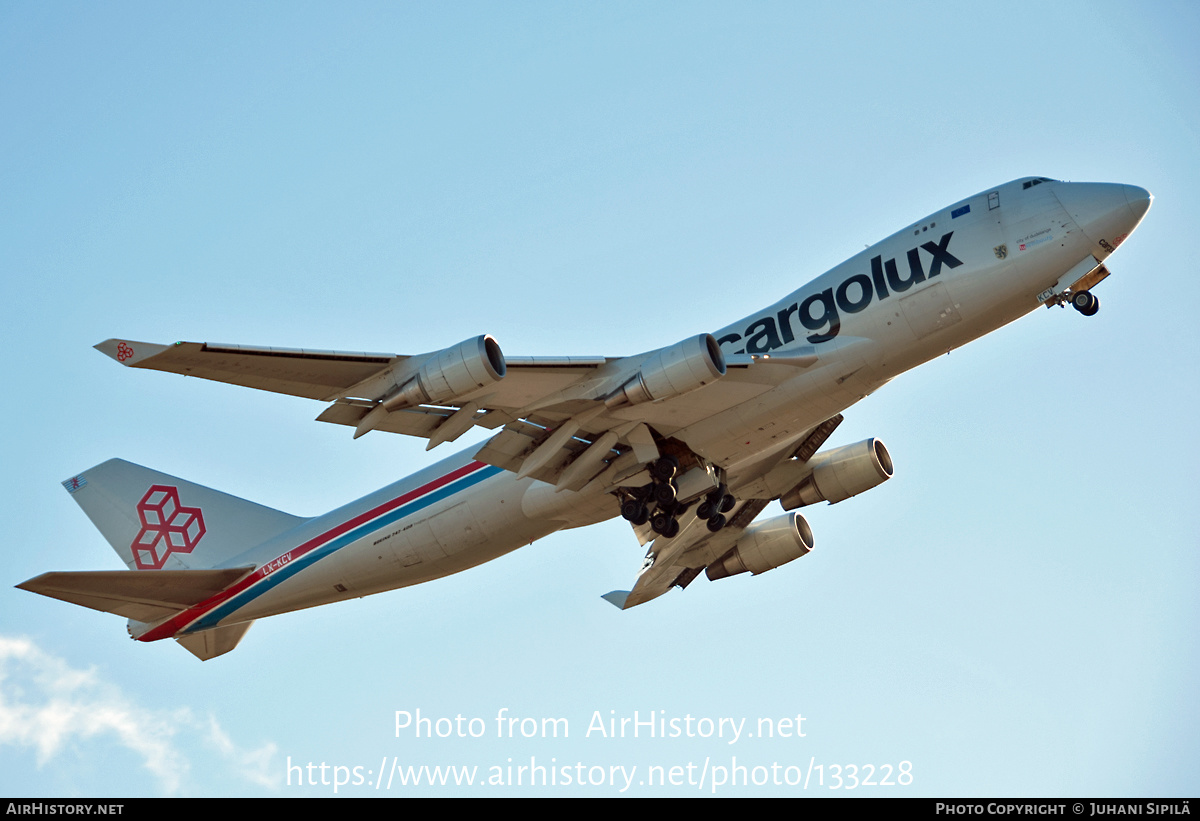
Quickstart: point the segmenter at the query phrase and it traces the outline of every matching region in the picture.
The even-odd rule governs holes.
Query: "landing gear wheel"
[[[723,528],[726,524],[726,518],[722,515],[718,514],[707,519],[707,527],[710,532],[717,532]]]
[[[640,501],[634,500],[630,500],[621,505],[621,514],[624,519],[635,525],[645,524],[649,517],[649,512],[645,504]]]
[[[696,514],[699,519],[710,519],[717,515],[730,512],[736,504],[735,498],[729,494],[727,485],[723,483],[705,497],[705,501],[697,508]]]
[[[665,483],[674,477],[678,471],[679,467],[679,461],[673,456],[668,455],[660,458],[650,466],[649,471],[652,477],[656,482]]]
[[[654,531],[669,538],[678,533],[679,527],[677,520],[672,516],[666,512],[660,509],[655,512],[650,520],[651,526]]]
[[[1084,290],[1073,294],[1071,298],[1071,305],[1078,311],[1085,316],[1093,316],[1098,312],[1100,305],[1098,298],[1088,291]]]
[[[655,501],[661,505],[666,505],[673,504],[677,497],[676,488],[669,482],[664,482],[655,486],[652,494]]]

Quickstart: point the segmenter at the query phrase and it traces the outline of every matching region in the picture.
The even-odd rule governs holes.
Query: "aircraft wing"
[[[158,370],[318,400],[330,398],[391,364],[397,358],[390,354],[328,351],[183,342],[165,345],[110,338],[94,347],[127,367]]]
[[[731,512],[728,523],[717,533],[710,532],[702,519],[692,517],[675,538],[658,537],[651,543],[640,569],[633,589],[629,591],[612,591],[602,597],[623,610],[659,597],[675,586],[684,588],[711,564],[716,562],[734,547],[746,529],[768,504],[769,500],[750,500],[741,503]]]
[[[157,370],[285,394],[330,402],[360,395],[353,390],[386,371],[417,357],[392,354],[187,342],[166,345],[110,338],[94,347],[127,367]],[[508,366],[522,373],[516,384],[505,383],[505,391],[494,399],[501,404],[519,407],[533,397],[554,391],[579,378],[580,374],[605,363],[603,358],[529,357],[506,359]]]
[[[679,532],[673,538],[655,537],[647,523],[634,524],[634,531],[643,545],[651,542],[631,591],[616,590],[602,597],[623,610],[659,597],[674,587],[685,588],[706,569],[711,580],[747,571],[758,573],[805,554],[812,549],[812,534],[802,516],[793,513],[760,522],[754,521],[770,503],[812,473],[811,460],[845,418],[840,413],[808,430],[796,447],[729,474],[730,490],[740,499],[728,513],[726,524],[716,532],[709,531],[706,520],[694,510],[682,519]]]
[[[660,455],[651,426],[660,438],[768,391],[786,377],[817,362],[810,347],[771,357],[739,356],[727,363],[713,337],[704,333],[667,348],[629,357],[505,357],[491,336],[480,336],[443,350],[411,356],[405,355],[183,342],[165,345],[117,339],[100,342],[97,349],[128,367],[159,370],[328,402],[317,420],[354,427],[356,438],[374,429],[425,438],[429,448],[456,439],[475,426],[498,431],[475,455],[478,460],[570,490],[610,489],[632,478]]]

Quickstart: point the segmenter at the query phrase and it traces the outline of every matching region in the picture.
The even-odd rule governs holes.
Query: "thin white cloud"
[[[234,773],[266,788],[278,787],[280,777],[271,773],[271,763],[277,749],[271,742],[255,750],[239,749],[211,716],[202,722],[186,707],[171,711],[149,711],[137,706],[114,685],[99,680],[94,670],[78,670],[35,646],[29,639],[0,635],[0,745],[24,746],[35,750],[39,768],[60,754],[74,741],[107,737],[138,755],[168,795],[183,789],[191,764],[183,750],[192,746],[192,736],[197,736],[216,749],[229,762]]]
[[[219,725],[214,717],[209,716],[208,731],[210,742],[227,758],[236,764],[239,773],[248,780],[267,788],[278,787],[281,779],[277,771],[272,769],[272,764],[277,748],[275,744],[269,742],[254,750],[245,750],[237,747]]]

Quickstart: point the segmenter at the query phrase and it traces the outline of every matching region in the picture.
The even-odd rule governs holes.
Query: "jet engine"
[[[699,388],[722,377],[726,371],[724,356],[712,334],[701,334],[653,353],[641,365],[638,372],[604,400],[606,405],[610,409],[675,397]]]
[[[890,455],[881,441],[874,438],[817,454],[808,463],[814,469],[804,480],[780,497],[780,502],[785,511],[822,501],[836,503],[875,487],[893,476],[893,467]]]
[[[812,531],[804,516],[798,513],[791,513],[749,525],[731,550],[706,568],[706,574],[711,581],[745,572],[756,575],[780,566],[809,553],[814,543]]]
[[[499,381],[507,374],[505,358],[496,340],[491,335],[482,335],[426,356],[415,375],[404,371],[397,374],[399,387],[385,397],[382,405],[388,412],[422,404],[438,404],[448,402]]]

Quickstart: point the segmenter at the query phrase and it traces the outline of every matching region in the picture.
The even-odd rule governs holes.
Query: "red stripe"
[[[267,569],[286,556],[288,564],[335,538],[373,519],[479,469],[485,466],[483,462],[474,461],[450,473],[348,520],[290,550],[255,570],[238,582],[206,600],[181,612],[139,637],[139,641],[149,642],[173,637],[176,633],[214,608],[268,576],[277,568]]]

